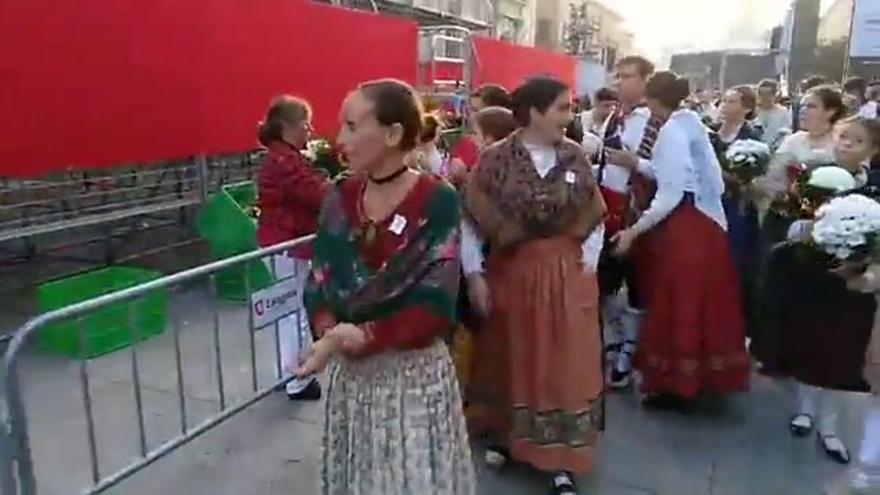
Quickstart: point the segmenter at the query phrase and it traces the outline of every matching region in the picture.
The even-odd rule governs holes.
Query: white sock
[[[819,399],[821,404],[818,431],[824,436],[837,436],[838,428],[838,414],[839,396],[835,391],[826,389],[819,389]]]
[[[627,306],[623,311],[621,315],[621,326],[624,340],[629,341],[634,343],[638,341],[639,329],[642,313],[640,310]]]
[[[618,294],[605,297],[602,301],[602,324],[603,338],[606,348],[615,345],[620,345],[623,340],[621,325],[621,319],[623,308]]]
[[[872,397],[872,402],[865,414],[861,444],[859,455],[859,459],[861,463],[867,466],[871,466],[876,469],[880,469],[880,400]]]
[[[617,371],[625,373],[631,371],[632,367],[632,356],[634,355],[636,348],[635,342],[628,340],[622,345],[621,352],[617,355],[616,367]]]
[[[797,383],[797,414],[803,414],[815,419],[817,412],[817,405],[820,388],[800,383]]]
[[[501,467],[506,463],[507,459],[503,454],[497,451],[489,449],[485,451],[484,459],[487,464],[493,467]]]

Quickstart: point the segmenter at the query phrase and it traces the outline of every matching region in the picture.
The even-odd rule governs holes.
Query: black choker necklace
[[[391,182],[395,180],[401,176],[409,170],[409,166],[403,166],[403,167],[385,177],[378,178],[374,177],[370,173],[369,178],[370,182],[381,185],[387,183]]]

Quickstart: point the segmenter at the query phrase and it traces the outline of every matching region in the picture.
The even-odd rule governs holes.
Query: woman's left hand
[[[637,237],[637,233],[630,229],[621,231],[614,235],[611,240],[614,246],[613,250],[614,254],[620,257],[627,255],[632,248],[633,243]]]
[[[726,171],[722,171],[722,175],[725,185],[726,191],[735,197],[740,197],[742,194],[744,186],[742,182],[739,177],[732,173]]]
[[[831,273],[845,280],[851,280],[861,275],[866,270],[866,263],[860,262],[845,261],[839,266],[830,270]]]

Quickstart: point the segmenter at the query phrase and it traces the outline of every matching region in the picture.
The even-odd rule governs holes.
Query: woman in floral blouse
[[[323,462],[320,493],[324,495],[475,495],[475,478],[455,371],[441,335],[454,326],[459,274],[458,249],[460,206],[457,192],[436,176],[419,173],[405,166],[405,158],[417,145],[421,124],[421,110],[413,89],[399,81],[383,80],[364,84],[344,101],[339,141],[356,175],[340,184],[325,202],[314,247],[313,270],[306,288],[305,300],[314,331],[319,338],[306,360],[294,373],[305,377],[330,365],[323,435]]]

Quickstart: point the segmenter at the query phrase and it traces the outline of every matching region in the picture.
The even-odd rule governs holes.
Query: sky
[[[634,33],[636,48],[649,57],[659,60],[666,59],[671,52],[680,51],[722,48],[754,48],[766,46],[765,34],[774,26],[782,23],[792,0],[600,0],[624,17],[630,30]],[[822,0],[823,11],[835,0]]]

